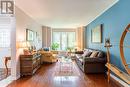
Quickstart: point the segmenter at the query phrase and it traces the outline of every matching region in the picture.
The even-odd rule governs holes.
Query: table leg
[[[7,67],[8,60],[11,60],[11,57],[5,57],[5,61],[6,73],[6,78],[8,75],[8,65]]]
[[[6,74],[6,78],[8,75],[8,68],[7,63],[8,61],[6,56],[5,58],[5,62]]]
[[[108,84],[110,81],[110,66],[108,66]]]

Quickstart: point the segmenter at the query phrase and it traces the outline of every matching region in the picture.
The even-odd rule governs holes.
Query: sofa
[[[57,62],[58,58],[57,60],[57,54],[53,54],[53,52],[49,51],[40,51],[41,56],[42,55],[41,59],[41,63],[53,63]]]
[[[106,72],[106,68],[105,65],[107,61],[106,56],[106,55],[103,51],[92,49],[86,49],[83,51],[79,51],[75,52],[76,56],[76,62],[80,69],[85,73],[105,73]]]

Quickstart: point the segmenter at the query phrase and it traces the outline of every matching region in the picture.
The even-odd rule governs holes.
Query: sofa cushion
[[[82,54],[76,54],[76,56],[79,60],[79,58],[83,58]]]
[[[96,57],[98,55],[98,51],[93,51],[91,55],[90,54],[90,58]]]
[[[97,56],[98,58],[102,58],[103,56],[103,52],[99,52]]]
[[[45,51],[49,51],[49,48],[45,47],[42,49]]]
[[[84,61],[87,63],[107,63],[105,62],[107,61],[102,58],[92,57],[94,58],[86,58],[88,57],[84,58]]]
[[[89,57],[90,56],[92,52],[88,51],[85,51],[83,55],[81,56],[85,57]]]
[[[75,54],[83,54],[85,52],[81,51],[76,51]]]

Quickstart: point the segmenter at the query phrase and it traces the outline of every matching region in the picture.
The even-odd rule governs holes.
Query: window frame
[[[0,38],[2,38],[0,42],[1,44],[0,44],[0,48],[9,48],[11,43],[11,31],[9,29],[0,29],[0,33],[2,33],[3,35],[0,34],[1,36]],[[8,34],[8,35],[7,35]],[[3,40],[2,39],[3,39]],[[5,41],[6,40],[6,41]],[[6,42],[6,43],[5,43]]]
[[[75,33],[75,44],[76,42],[76,29],[72,29],[74,30],[53,30],[52,33],[52,43],[54,42],[54,38],[53,38],[54,36],[54,32],[59,32],[60,34],[60,50],[63,50],[62,45],[62,33],[65,32],[67,33],[67,47],[69,46],[68,43],[69,44],[68,40],[69,41],[68,33],[69,35],[70,32]]]

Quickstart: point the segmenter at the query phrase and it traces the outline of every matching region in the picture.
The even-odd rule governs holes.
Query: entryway
[[[12,82],[13,78],[12,80],[12,73],[13,75],[12,70],[13,72],[12,63],[13,65],[12,59],[14,55],[11,54],[13,54],[13,50],[11,49],[16,49],[12,47],[15,45],[16,47],[15,42],[16,44],[15,40],[16,39],[11,36],[14,35],[15,32],[13,32],[15,29],[15,18],[11,16],[6,15],[8,16],[6,16],[0,15],[0,87],[4,87],[8,85],[8,84]]]

